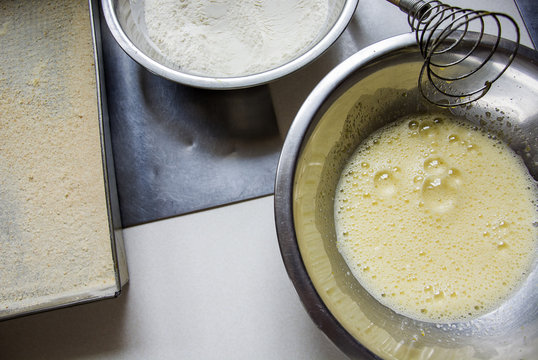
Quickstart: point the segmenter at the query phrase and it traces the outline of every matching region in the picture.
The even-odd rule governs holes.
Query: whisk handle
[[[386,0],[399,7],[400,10],[413,17],[420,18],[431,6],[422,0]]]

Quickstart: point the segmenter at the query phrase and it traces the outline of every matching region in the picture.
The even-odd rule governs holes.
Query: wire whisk
[[[482,10],[465,9],[447,5],[439,1],[409,0],[387,0],[408,14],[408,23],[416,35],[416,40],[424,60],[419,76],[418,85],[423,96],[432,103],[442,107],[450,107],[467,104],[479,99],[489,91],[493,83],[503,74],[513,61],[519,48],[520,36],[519,28],[515,20],[507,14]],[[498,46],[503,40],[502,28],[508,26],[513,27],[513,40],[506,46]]]

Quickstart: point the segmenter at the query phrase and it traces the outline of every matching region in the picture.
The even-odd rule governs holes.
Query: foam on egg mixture
[[[537,185],[520,158],[504,143],[460,120],[437,115],[406,117],[378,131],[362,142],[343,170],[335,195],[335,218],[338,248],[353,274],[367,291],[383,304],[404,315],[424,321],[443,322],[464,321],[494,310],[515,291],[530,270],[537,248]]]

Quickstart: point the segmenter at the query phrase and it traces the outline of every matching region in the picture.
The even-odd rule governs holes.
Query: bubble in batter
[[[511,295],[525,277],[536,255],[538,233],[536,204],[537,186],[519,157],[504,144],[458,119],[437,115],[429,115],[402,119],[372,135],[361,144],[344,169],[336,191],[335,204],[335,218],[338,248],[355,277],[381,303],[404,315],[424,321],[441,322],[464,321],[492,311]]]

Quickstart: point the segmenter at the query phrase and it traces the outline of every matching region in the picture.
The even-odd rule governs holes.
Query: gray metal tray
[[[31,314],[118,296],[121,292],[122,286],[128,282],[128,275],[122,236],[122,226],[117,193],[115,173],[112,155],[112,143],[110,133],[110,125],[104,91],[104,75],[102,67],[102,54],[101,31],[97,0],[90,0],[89,4],[92,36],[93,40],[93,49],[96,72],[97,112],[99,119],[99,128],[101,148],[101,155],[104,177],[106,214],[100,213],[107,223],[99,223],[104,229],[105,240],[109,235],[111,244],[110,253],[112,260],[112,267],[106,272],[113,273],[108,284],[77,285],[77,290],[41,294],[33,300],[30,292],[20,296],[31,300],[25,305],[17,306],[10,310],[5,303],[0,312],[0,321]],[[13,67],[17,68],[16,57],[23,56],[15,50],[17,45],[13,45],[14,50],[4,55],[14,63]],[[61,87],[65,79],[60,71],[58,75],[58,83],[46,83],[50,87]],[[48,35],[46,26],[40,28],[38,24],[34,27],[46,37]],[[53,14],[39,14],[45,19],[55,19]],[[40,242],[46,241],[55,234],[48,233],[45,237],[39,239]],[[13,73],[4,78],[9,89],[9,80]],[[25,284],[25,275],[17,273],[21,278],[22,284]],[[46,282],[48,278],[43,274],[43,278],[36,280],[42,282]],[[65,38],[58,40],[53,40],[53,45],[58,42],[67,41]],[[110,259],[106,253],[107,250],[103,250],[104,257]],[[73,255],[73,259],[77,258],[77,254],[66,254],[69,256]],[[76,110],[78,105],[74,103],[72,107]],[[9,251],[10,247],[4,247],[5,251]],[[8,19],[8,25],[14,21]],[[55,169],[50,169],[51,173],[55,173]],[[55,223],[51,226],[63,226]],[[87,100],[82,95],[81,101]],[[38,116],[34,121],[41,121]],[[14,254],[7,253],[3,255],[9,256]],[[49,266],[55,267],[53,261]],[[31,282],[37,279],[26,279]],[[32,22],[39,21],[33,18]],[[7,287],[6,293],[11,290]],[[48,61],[48,56],[43,61]],[[88,274],[90,279],[93,274]],[[5,289],[0,285],[0,290]],[[15,74],[13,76],[25,76]],[[18,271],[17,268],[10,271]],[[8,243],[11,238],[7,237]],[[83,190],[85,185],[81,184]],[[91,237],[87,240],[92,241]]]

